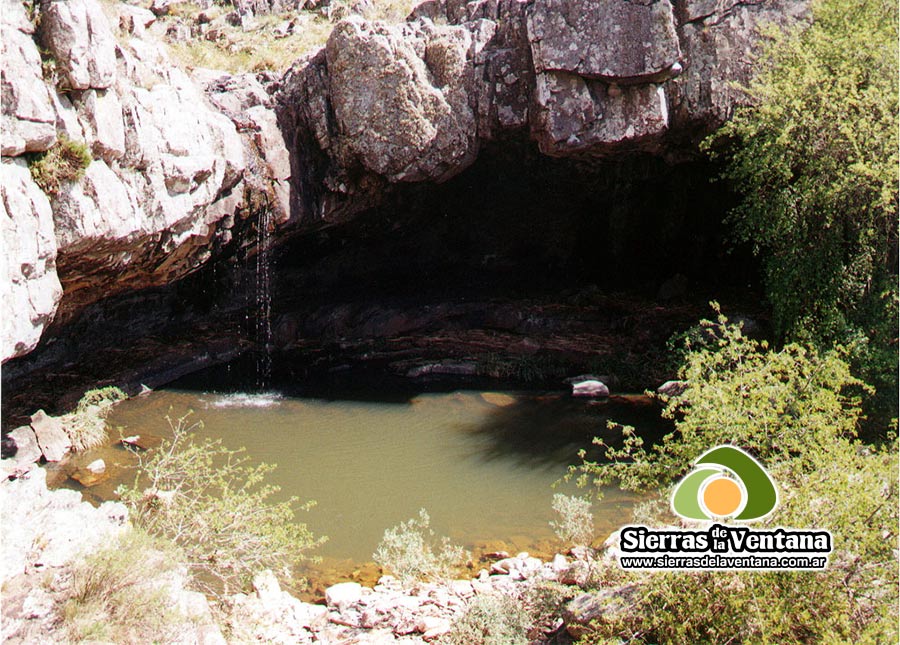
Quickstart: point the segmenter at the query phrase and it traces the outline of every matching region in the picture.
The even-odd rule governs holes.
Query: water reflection
[[[166,435],[165,415],[178,417],[194,410],[193,418],[204,422],[197,435],[223,441],[228,448],[246,447],[250,459],[279,465],[270,477],[283,496],[317,500],[317,506],[300,517],[318,535],[330,536],[320,554],[332,559],[369,560],[385,529],[416,515],[421,507],[429,509],[435,531],[470,547],[501,542],[523,549],[539,549],[553,541],[551,499],[556,490],[578,494],[573,484],[552,488],[594,435],[606,433],[607,418],[660,430],[657,408],[640,397],[620,397],[596,405],[556,393],[459,391],[428,393],[409,392],[397,402],[304,398],[278,393],[220,393],[169,390],[130,400],[117,407],[110,420],[126,434]],[[595,507],[599,540],[628,520],[635,496],[611,489]],[[126,481],[133,481],[134,471],[126,469],[129,454],[111,446],[84,459],[101,457]],[[118,483],[114,477],[91,491],[109,499]]]

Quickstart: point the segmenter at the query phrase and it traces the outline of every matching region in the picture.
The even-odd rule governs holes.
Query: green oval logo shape
[[[711,520],[717,517],[732,517],[736,520],[749,521],[761,519],[773,511],[778,501],[777,491],[773,482],[761,465],[751,456],[740,448],[723,444],[708,451],[695,461],[695,468],[682,479],[674,490],[671,501],[673,511],[682,518],[693,520]]]

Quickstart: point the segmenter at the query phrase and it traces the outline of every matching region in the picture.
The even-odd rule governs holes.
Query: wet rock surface
[[[273,135],[274,113],[260,102],[254,115],[257,126],[249,137],[239,135],[241,114],[225,115],[208,102],[201,87],[171,61],[165,49],[145,29],[155,18],[150,12],[125,4],[103,5],[95,0],[47,1],[36,3],[32,17],[17,0],[3,0],[3,232],[9,259],[4,265],[3,307],[20,315],[4,323],[2,360],[30,352],[52,319],[67,319],[91,303],[119,293],[170,283],[193,271],[232,245],[233,233],[253,227],[261,204],[270,210],[286,199],[287,162],[283,142]],[[55,194],[45,194],[32,179],[24,154],[48,150],[59,138],[88,146],[92,159],[79,182],[64,182]],[[39,44],[48,54],[44,62],[38,52]]]

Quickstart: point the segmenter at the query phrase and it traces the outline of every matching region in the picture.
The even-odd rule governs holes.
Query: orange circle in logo
[[[740,505],[742,498],[742,491],[736,482],[732,479],[724,477],[717,477],[709,482],[704,491],[703,496],[703,502],[711,514],[721,517],[728,516],[734,513]]]

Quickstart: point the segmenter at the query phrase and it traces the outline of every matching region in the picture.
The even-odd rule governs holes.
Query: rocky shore
[[[569,598],[560,615],[532,629],[532,643],[567,642],[565,634],[578,635],[580,627],[606,611],[621,611],[632,589],[612,588],[586,593],[579,587],[608,562],[614,547],[608,546],[600,557],[589,549],[574,550],[568,555],[557,554],[548,562],[522,553],[512,556],[503,552],[492,554],[474,578],[405,584],[390,576],[383,576],[372,588],[346,581],[328,587],[320,603],[303,602],[281,588],[271,571],[261,571],[253,578],[252,591],[227,596],[221,604],[212,604],[200,592],[192,591],[186,571],[168,572],[146,583],[164,589],[168,603],[179,608],[184,624],[177,627],[182,636],[173,642],[213,644],[231,642],[366,644],[439,642],[477,598],[506,596],[520,603],[534,586],[552,582],[565,587],[562,597]],[[6,518],[2,551],[2,582],[4,593],[2,636],[5,643],[65,643],[63,625],[66,602],[71,593],[73,563],[86,554],[113,543],[118,536],[131,530],[126,507],[111,501],[95,507],[82,500],[80,493],[70,490],[47,490],[45,469],[38,467],[19,477],[0,482],[0,499]]]

